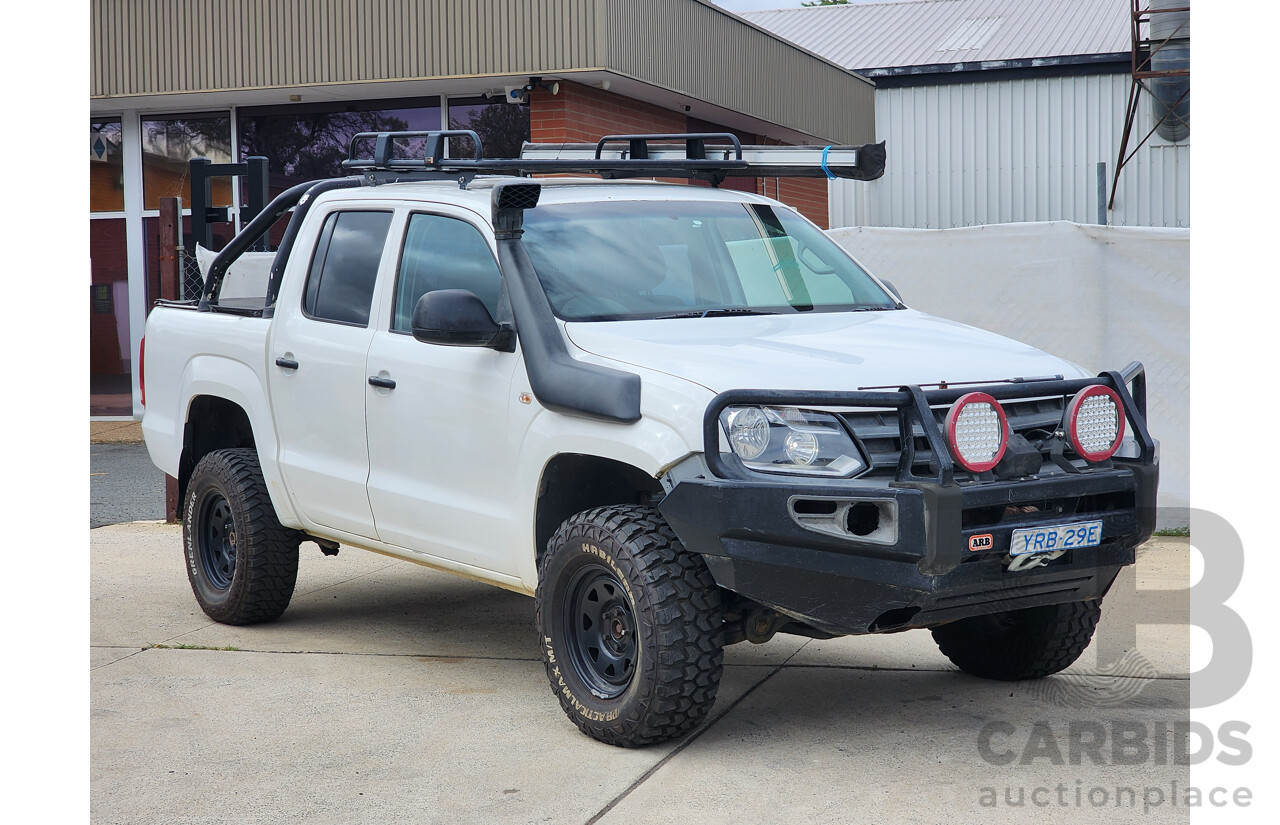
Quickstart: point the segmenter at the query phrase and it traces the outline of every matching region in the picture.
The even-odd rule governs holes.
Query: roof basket
[[[372,182],[427,178],[461,178],[463,184],[476,175],[596,174],[608,179],[655,177],[702,179],[718,184],[728,177],[803,177],[836,179],[873,180],[884,174],[885,143],[850,146],[745,146],[732,133],[704,133],[609,135],[592,144],[552,144],[524,143],[520,158],[484,159],[481,138],[472,130],[445,131],[360,133],[352,139],[344,169],[365,174]],[[448,157],[449,139],[469,138],[472,151],[469,157]],[[409,142],[421,140],[421,149]]]

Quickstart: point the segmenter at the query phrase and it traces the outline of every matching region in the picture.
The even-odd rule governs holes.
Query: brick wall
[[[828,184],[826,178],[781,178],[779,179],[761,179],[759,193],[781,201],[791,206],[823,229],[828,228]]]
[[[535,89],[530,96],[531,138],[532,142],[593,142],[608,134],[659,133],[677,133],[686,131],[686,118],[684,114],[592,87],[568,81],[560,81],[560,93],[553,96],[541,89]]]
[[[560,142],[592,143],[607,134],[674,133],[728,130],[668,109],[603,90],[570,81],[560,81],[560,93],[554,96],[541,89],[534,89],[530,96],[530,141],[551,143]],[[827,184],[826,179],[784,179],[775,184],[774,179],[755,181],[754,191],[783,201],[825,229],[828,225]],[[738,133],[743,142],[755,142],[755,136]]]

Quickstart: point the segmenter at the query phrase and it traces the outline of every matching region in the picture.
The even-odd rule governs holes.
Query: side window
[[[413,312],[419,298],[427,292],[443,289],[466,289],[478,296],[493,316],[496,312],[501,282],[499,270],[488,245],[480,231],[466,221],[438,215],[412,214],[406,232],[398,277],[392,323],[392,331],[410,333]]]
[[[312,261],[304,294],[303,309],[308,316],[316,319],[364,326],[368,324],[376,277],[392,216],[391,212],[345,211],[329,215],[321,232]]]

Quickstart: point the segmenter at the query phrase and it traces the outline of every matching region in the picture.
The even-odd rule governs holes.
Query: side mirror
[[[507,352],[514,351],[515,337],[514,330],[509,326],[496,323],[481,300],[471,291],[458,289],[428,291],[417,301],[412,318],[412,332],[415,339],[422,342],[450,346],[466,346],[490,348]]]
[[[881,277],[880,281],[900,304],[906,304],[902,299],[901,294],[893,283],[882,278]]]

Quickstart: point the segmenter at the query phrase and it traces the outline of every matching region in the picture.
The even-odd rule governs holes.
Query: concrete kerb
[[[97,420],[91,419],[89,423],[90,431],[90,443],[143,443],[143,438],[140,421],[130,420]]]

